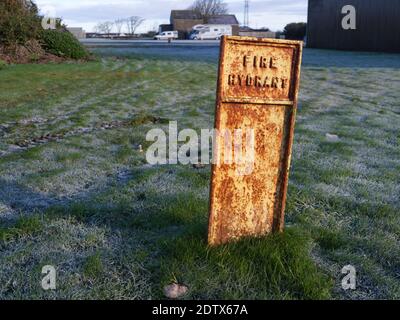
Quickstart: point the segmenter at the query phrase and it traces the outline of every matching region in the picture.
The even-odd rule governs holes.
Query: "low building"
[[[180,39],[186,39],[194,26],[202,23],[203,25],[204,21],[200,14],[194,11],[190,10],[171,10],[170,23],[173,27],[173,31],[178,31]]]
[[[239,33],[240,36],[250,37],[265,38],[275,38],[277,37],[276,33],[271,31],[267,29],[253,29],[246,27],[242,28],[240,28]]]
[[[171,10],[170,25],[160,25],[160,31],[172,31],[172,30],[167,30],[172,26],[173,31],[174,31],[178,31],[180,39],[187,39],[192,30],[194,26],[199,25],[206,24],[227,25],[231,25],[232,29],[233,35],[239,35],[239,23],[235,15],[228,14],[212,16],[205,19],[198,13],[192,10]]]
[[[71,33],[78,39],[84,39],[86,38],[86,34],[85,30],[82,29],[84,28],[77,28],[71,27],[73,28],[67,28],[67,30]]]

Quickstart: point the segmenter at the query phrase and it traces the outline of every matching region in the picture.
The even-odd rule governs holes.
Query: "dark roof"
[[[255,30],[247,26],[241,26],[240,29],[240,31],[247,32],[253,31]]]
[[[194,11],[190,10],[172,10],[171,13],[171,19],[176,19],[195,20],[201,20],[202,18],[200,14]]]
[[[239,23],[235,15],[232,15],[227,14],[223,15],[220,15],[212,16],[207,19],[207,23],[210,24],[221,24],[234,25],[238,25]]]
[[[245,26],[241,26],[243,27],[240,27],[240,31],[243,32],[270,32],[271,30],[269,28],[255,29]]]

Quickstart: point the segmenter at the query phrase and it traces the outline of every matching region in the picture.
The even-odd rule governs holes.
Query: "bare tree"
[[[111,33],[113,26],[114,25],[113,22],[110,22],[106,21],[108,22],[98,23],[95,27],[96,32],[100,33],[109,34]]]
[[[100,23],[97,23],[94,27],[93,29],[95,33],[101,33],[101,30]]]
[[[146,20],[138,16],[132,16],[128,18],[127,17],[126,21],[128,29],[128,32],[132,35],[134,35],[137,29],[137,28]]]
[[[114,21],[114,24],[116,28],[118,34],[120,35],[122,33],[122,29],[124,24],[126,21],[125,19],[118,19]]]
[[[113,22],[107,21],[105,23],[104,21],[103,27],[106,34],[110,34],[112,31],[114,24]]]
[[[229,13],[228,12],[228,5],[222,0],[196,0],[189,9],[197,12],[198,13],[205,19],[209,18],[211,16],[225,14]]]
[[[104,24],[102,23],[97,23],[95,27],[94,26],[94,31],[97,33],[104,33]]]

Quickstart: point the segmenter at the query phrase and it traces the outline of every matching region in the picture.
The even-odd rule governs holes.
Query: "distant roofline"
[[[193,10],[187,9],[185,10],[171,10],[171,14],[170,15],[171,19],[180,19],[195,20],[199,20],[203,19],[199,13]],[[208,17],[208,19],[227,18],[233,18],[235,21],[234,25],[235,24],[239,25],[239,22],[235,14],[221,14],[219,15],[213,15]],[[191,17],[185,17],[185,15],[189,16]],[[179,17],[176,16],[180,15],[179,16]]]
[[[238,25],[240,24],[235,14],[223,14],[219,15],[213,15],[207,18],[211,20],[214,19],[219,19],[230,18],[234,19],[235,23],[230,23],[233,25]]]
[[[171,10],[171,18],[180,19],[194,19],[192,18],[194,16],[199,19],[202,19],[201,15],[197,12],[193,10]],[[178,15],[183,16],[179,18],[177,18],[175,17]],[[184,17],[186,15],[190,15],[191,17]]]

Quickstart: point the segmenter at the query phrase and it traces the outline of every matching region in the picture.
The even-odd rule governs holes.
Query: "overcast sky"
[[[186,9],[192,4],[193,0],[86,0],[35,0],[43,14],[48,12],[63,18],[65,23],[71,27],[82,27],[88,32],[93,31],[94,26],[99,22],[106,21],[113,21],[118,18],[122,18],[130,16],[141,16],[147,20],[137,32],[141,32],[153,29],[157,29],[159,24],[164,23],[169,23],[170,10],[175,9]],[[287,23],[294,22],[306,22],[307,18],[307,4],[308,0],[250,0],[250,23],[251,27],[256,28],[267,27],[275,31],[282,30]],[[243,22],[244,0],[226,0],[229,8],[229,12],[235,14],[240,22]]]

